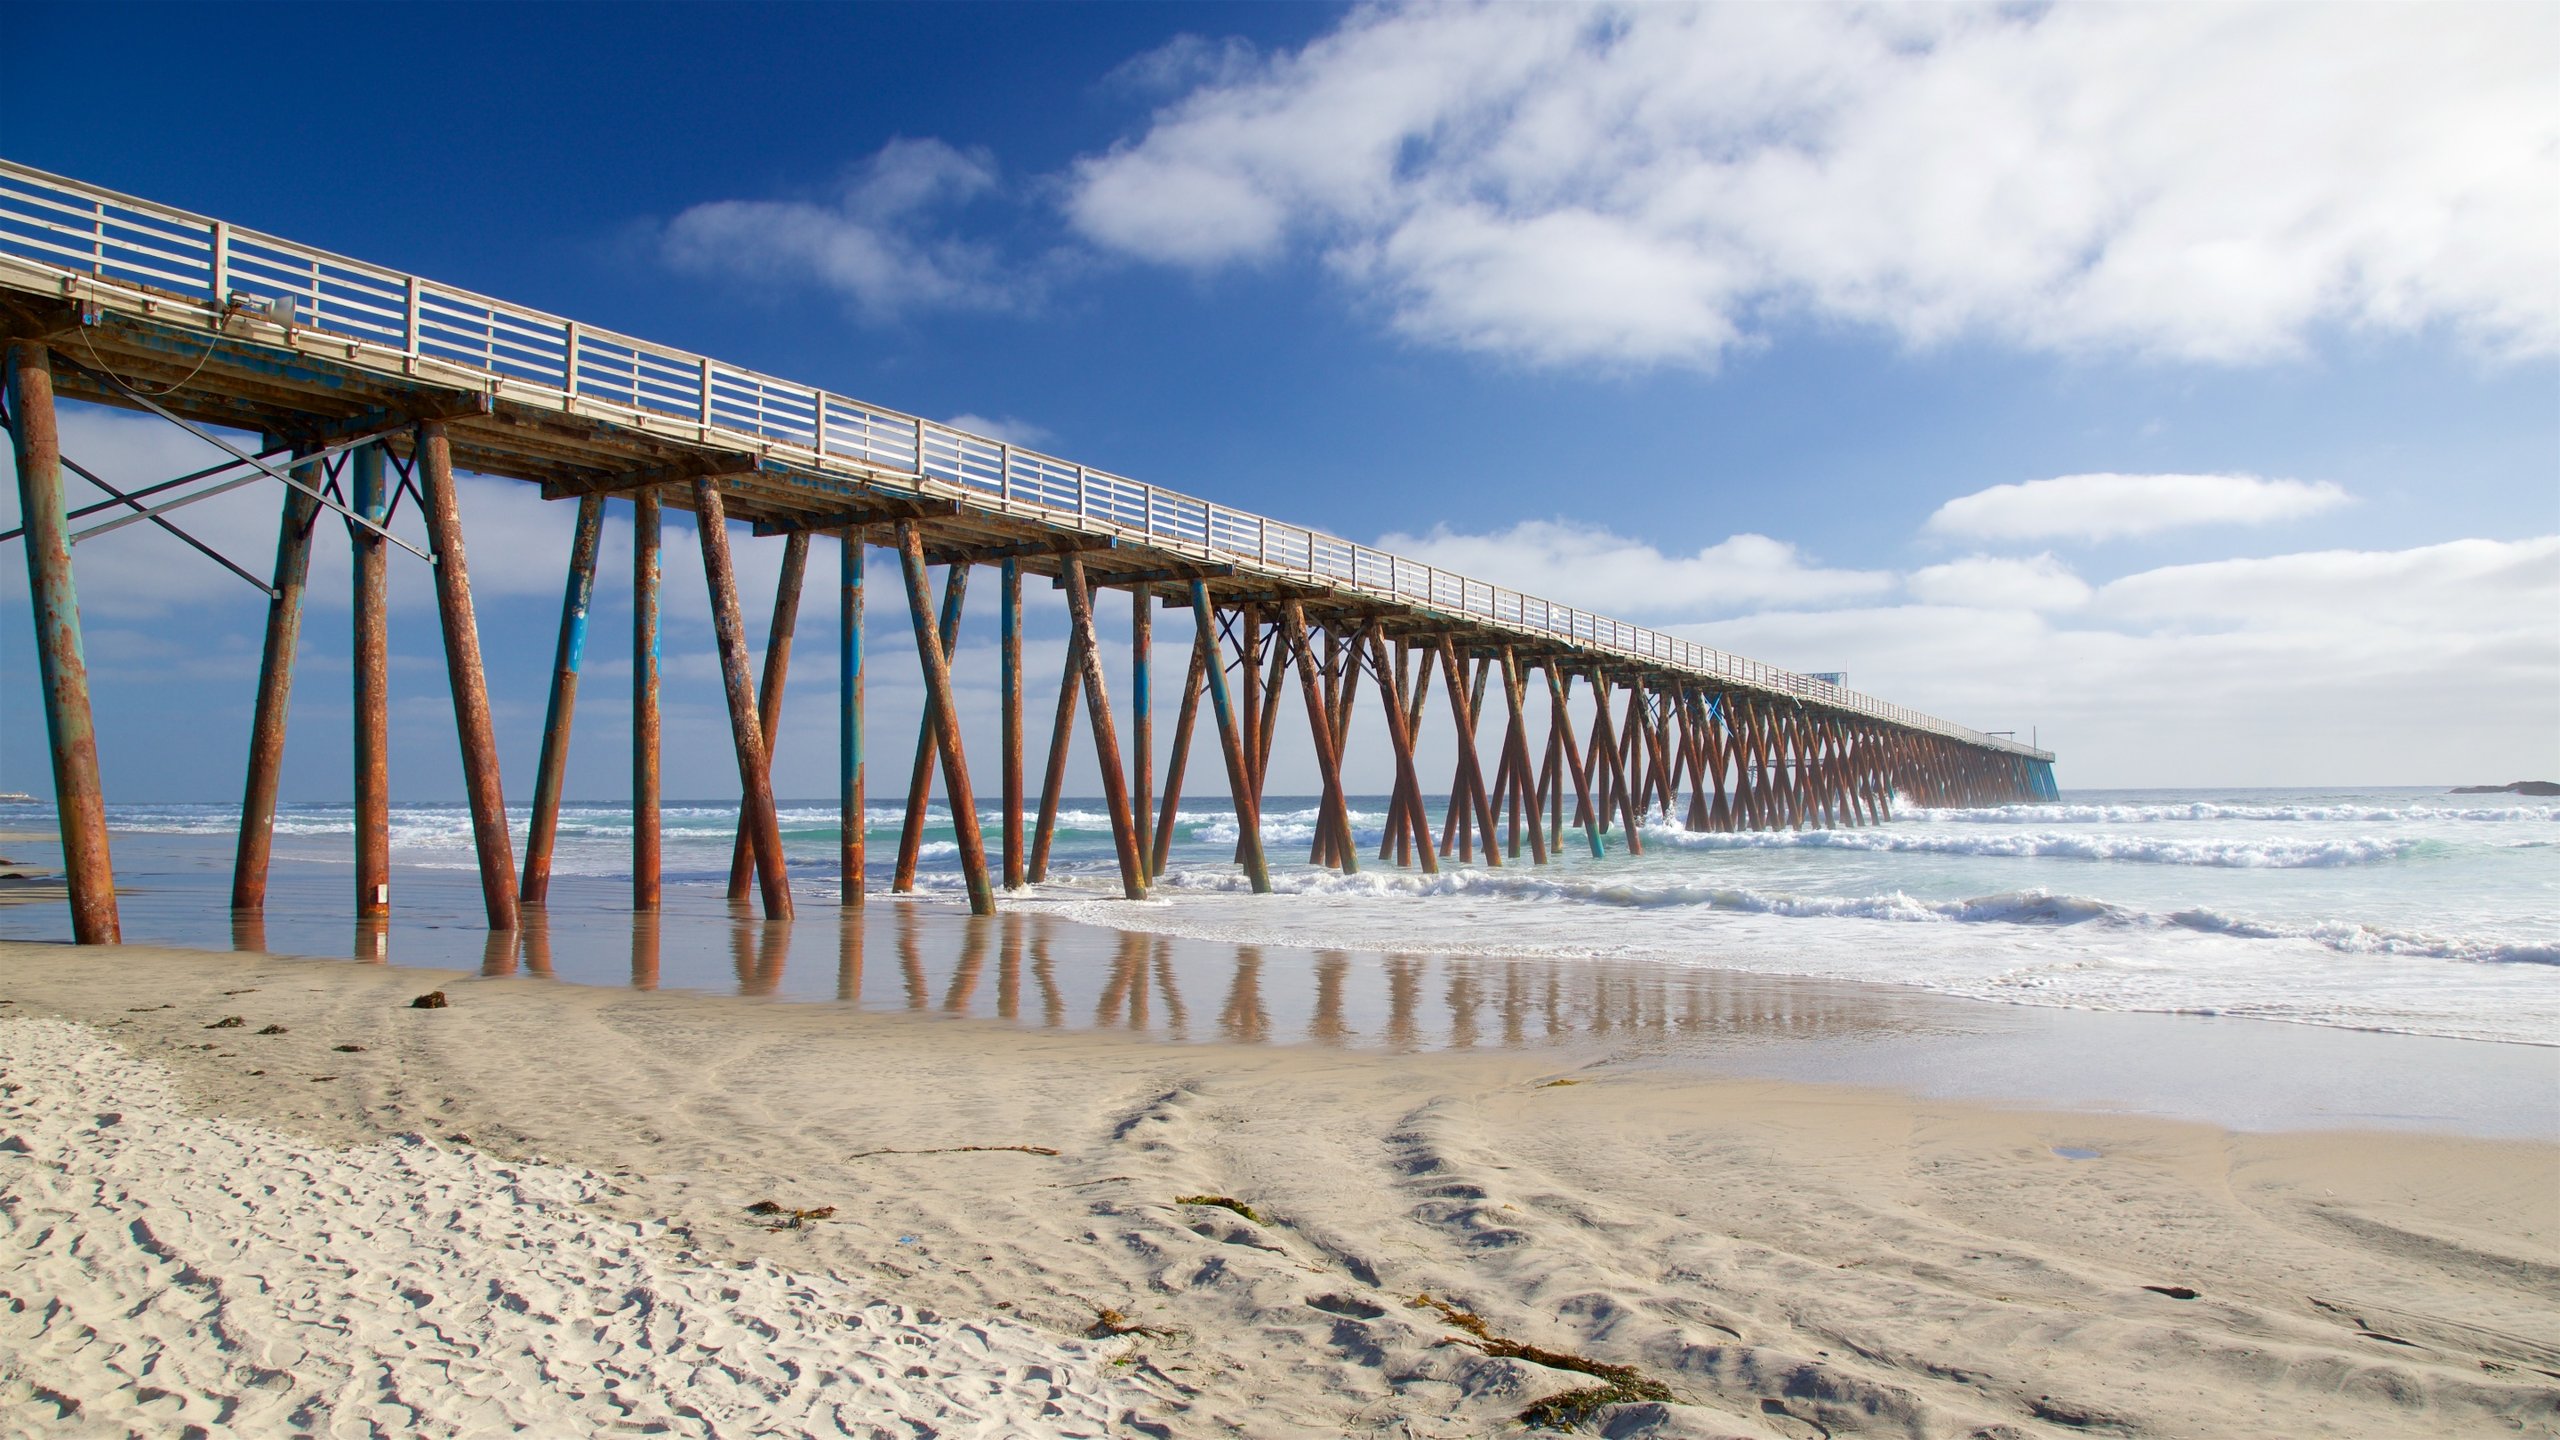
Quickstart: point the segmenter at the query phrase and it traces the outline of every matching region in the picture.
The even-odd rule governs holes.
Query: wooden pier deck
[[[1131,895],[1159,869],[1199,706],[1211,703],[1238,816],[1255,813],[1285,675],[1296,669],[1331,812],[1311,859],[1356,866],[1337,765],[1362,675],[1374,681],[1400,775],[1383,852],[1430,867],[1439,853],[1518,858],[1524,828],[1536,861],[1564,842],[1567,809],[1595,855],[1613,826],[1635,847],[1648,811],[1703,829],[1869,822],[1896,796],[1931,803],[2051,797],[2051,755],[1806,676],[1263,516],[799,384],[0,160],[0,320],[66,841],[79,914],[113,914],[88,741],[69,546],[131,523],[174,525],[188,500],[249,483],[285,493],[271,599],[234,904],[254,909],[263,894],[262,828],[270,816],[311,522],[322,505],[343,513],[356,543],[360,614],[378,602],[385,508],[411,492],[426,513],[493,925],[510,926],[519,895],[540,896],[582,636],[603,506],[633,504],[649,568],[662,507],[698,512],[746,798],[737,883],[755,875],[770,913],[790,908],[761,739],[779,702],[810,537],[839,537],[847,640],[842,765],[849,816],[862,808],[861,553],[869,543],[898,547],[928,692],[928,729],[915,758],[903,883],[930,778],[951,798],[974,904],[993,905],[945,654],[972,566],[999,565],[1006,696],[1003,885],[1039,878],[1066,746],[1052,744],[1039,834],[1026,845],[1020,711],[1020,579],[1043,574],[1068,591],[1074,622],[1054,736],[1063,743],[1082,691]],[[525,481],[581,509],[525,879],[513,879],[451,475],[456,469]],[[234,465],[70,510],[52,440],[52,395],[154,412],[178,425],[240,429],[265,438]],[[1191,611],[1199,632],[1157,817],[1149,667],[1141,660],[1126,758],[1105,692],[1092,593],[1107,587]],[[723,518],[785,540],[785,585],[760,686],[752,672]],[[1459,765],[1436,836],[1410,753],[1435,669],[1458,733]],[[373,906],[385,860],[361,820],[388,802],[359,786],[359,906]],[[1489,676],[1506,725],[1490,778],[1476,741]],[[1531,676],[1542,676],[1551,722],[1543,764],[1526,742]],[[655,813],[655,734],[635,754],[635,803]],[[860,903],[859,819],[847,826],[847,901]],[[654,635],[648,636],[635,697],[655,716]],[[641,856],[634,901],[654,904],[655,857]],[[1591,689],[1587,745],[1571,708],[1577,681]],[[358,657],[359,714],[380,660]],[[1263,883],[1249,825],[1240,860]],[[946,566],[945,600],[930,595],[930,565]],[[644,577],[645,630],[654,626],[654,585]],[[1153,605],[1137,606],[1140,657]]]

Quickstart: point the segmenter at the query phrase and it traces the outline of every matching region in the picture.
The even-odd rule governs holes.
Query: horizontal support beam
[[[345,440],[358,440],[428,422],[458,420],[493,413],[494,400],[483,392],[421,392],[418,403],[403,403],[397,407],[373,407],[358,415],[313,424],[290,426],[282,432],[286,439],[302,445],[325,448]]]
[[[803,532],[830,532],[863,526],[894,523],[899,520],[945,518],[957,515],[960,507],[956,501],[931,498],[908,499],[884,497],[874,503],[830,513],[754,522],[753,533],[760,538]]]
[[[1038,539],[979,546],[949,546],[927,551],[929,563],[948,564],[960,561],[976,563],[1026,556],[1058,555],[1104,551],[1116,548],[1119,542],[1113,537],[1067,534]]]
[[[674,484],[689,484],[698,479],[716,480],[758,473],[755,456],[726,452],[717,452],[666,464],[590,479],[544,482],[541,489],[545,500],[578,499],[591,494],[617,494]]]
[[[1124,588],[1234,577],[1237,572],[1233,564],[1179,565],[1116,573],[1094,573],[1089,575],[1090,583],[1100,586]],[[1190,608],[1187,594],[1178,601],[1181,608]],[[1177,603],[1172,597],[1167,597],[1168,606]]]

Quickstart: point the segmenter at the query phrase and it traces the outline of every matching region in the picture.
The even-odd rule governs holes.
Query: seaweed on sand
[[[1408,1302],[1410,1307],[1431,1309],[1470,1338],[1464,1341],[1491,1357],[1516,1359],[1535,1365],[1589,1376],[1601,1383],[1545,1397],[1521,1412],[1519,1418],[1529,1425],[1560,1428],[1576,1425],[1604,1406],[1674,1399],[1668,1387],[1632,1366],[1609,1363],[1495,1336],[1481,1316],[1425,1293]]]

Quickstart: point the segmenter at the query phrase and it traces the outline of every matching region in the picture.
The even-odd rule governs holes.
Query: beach
[[[986,1020],[241,953],[0,947],[5,1388],[0,1413],[30,1435],[404,1431],[1266,1435],[1518,1433],[1524,1412],[1625,1436],[2535,1434],[2560,1426],[2560,1146],[2537,1140],[2375,1129],[2239,1130],[2158,1115],[2024,1106],[1721,1072],[1641,1047],[1337,1048],[1024,1028]]]

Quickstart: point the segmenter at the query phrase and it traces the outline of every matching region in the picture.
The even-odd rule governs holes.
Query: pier
[[[951,815],[971,910],[992,913],[1003,890],[1044,879],[1076,726],[1089,733],[1125,895],[1139,899],[1161,872],[1186,789],[1223,785],[1238,821],[1237,862],[1257,892],[1271,887],[1257,820],[1277,728],[1302,716],[1323,783],[1312,865],[1547,864],[1568,848],[1640,854],[1647,822],[1711,831],[1878,824],[1894,802],[1957,806],[2055,798],[2051,754],[1782,669],[1284,522],[718,361],[0,160],[0,345],[21,500],[26,558],[75,938],[86,945],[120,938],[80,628],[72,547],[139,523],[169,529],[267,595],[232,890],[235,913],[262,909],[311,542],[323,520],[347,530],[355,581],[356,901],[359,918],[388,914],[387,565],[431,566],[488,926],[509,932],[546,891],[605,512],[628,505],[635,527],[633,907],[658,907],[660,525],[669,507],[696,517],[743,800],[729,890],[779,919],[794,908],[769,771],[812,545],[823,537],[837,564],[843,904],[864,903],[866,551],[892,549],[926,690],[891,889],[912,888],[935,786]],[[459,470],[528,483],[577,512],[524,856],[513,854],[454,476]],[[150,412],[228,452],[225,464],[129,489],[95,476],[59,444],[57,397]],[[1000,826],[991,860],[951,671],[974,573],[992,568],[1001,672]],[[1024,734],[1022,594],[1033,576],[1064,591],[1071,623],[1035,799]],[[184,506],[247,485],[278,495],[277,551],[263,570],[185,536]],[[1383,840],[1366,855],[1351,825],[1341,760],[1361,705],[1381,719],[1396,773]],[[1162,771],[1156,765],[1153,629],[1159,609],[1186,615],[1194,637]],[[775,544],[781,581],[759,663],[738,597],[732,522]],[[1105,681],[1107,596],[1126,596],[1131,694],[1115,698]],[[1443,790],[1427,789],[1415,753],[1424,726],[1449,727],[1457,763]],[[417,506],[430,542],[417,550],[387,528],[400,504]],[[71,474],[107,497],[72,507]]]

